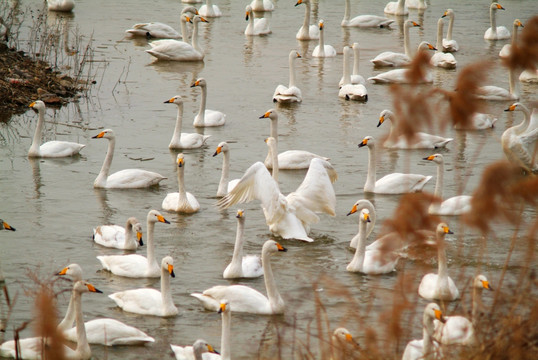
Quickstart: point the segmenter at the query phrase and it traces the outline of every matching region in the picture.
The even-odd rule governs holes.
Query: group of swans
[[[351,9],[350,0],[345,0],[345,8],[344,17],[341,23],[341,27],[356,27],[367,28],[378,27],[382,28],[384,27],[388,27],[395,21],[385,17],[374,15],[359,15],[351,19],[350,18],[350,13]]]
[[[191,86],[191,88],[196,87],[200,87],[202,92],[202,97],[198,114],[194,117],[193,126],[196,127],[208,127],[223,126],[226,121],[226,115],[219,111],[206,109],[207,93],[207,81],[203,78],[198,78]]]
[[[129,217],[124,228],[118,225],[100,225],[93,229],[93,239],[96,243],[106,247],[128,250],[136,250],[138,247],[143,245],[142,234],[142,229],[141,225],[135,217]],[[133,229],[136,233],[136,241],[133,235]]]
[[[167,211],[172,211],[182,213],[195,213],[200,209],[200,205],[195,196],[185,190],[184,181],[184,172],[185,162],[183,153],[178,153],[176,160],[177,166],[178,192],[168,193],[162,203],[162,208]]]
[[[360,53],[359,44],[355,42],[352,46],[353,54],[353,68],[352,72],[350,76],[351,84],[355,85],[358,84],[366,85],[366,81],[363,76],[359,74],[360,58]],[[343,70],[343,75],[339,82],[340,89],[344,83],[344,78],[346,77],[346,73],[350,69],[344,65]],[[345,62],[345,56],[344,59]]]
[[[180,18],[180,22],[181,34],[177,32],[174,28],[166,24],[158,22],[139,23],[134,25],[131,29],[126,30],[126,33],[132,36],[148,37],[158,39],[182,39],[185,43],[188,37],[187,32],[187,27],[186,23],[191,19],[186,14],[198,15],[198,10],[192,6],[187,6],[181,11]]]
[[[271,33],[271,28],[270,30],[268,19],[264,17],[262,18],[254,18],[253,9],[251,5],[247,5],[245,9],[246,15],[246,20],[248,23],[247,27],[244,33],[246,35],[250,35],[254,36],[259,35],[265,35]]]
[[[169,103],[177,105],[177,109],[178,107],[176,122],[172,138],[168,148],[173,149],[195,149],[204,146],[206,142],[211,135],[206,135],[195,133],[182,133],[183,105],[183,101],[181,95],[177,95],[166,101],[163,103]],[[205,108],[204,111],[205,114]]]
[[[278,85],[275,90],[273,96],[273,102],[286,103],[302,102],[302,94],[300,89],[296,85],[295,58],[301,58],[301,55],[297,51],[293,50],[289,54],[289,84],[287,87],[284,85]]]
[[[236,179],[229,181],[230,156],[228,143],[226,142],[219,143],[213,156],[214,157],[221,153],[223,154],[223,163],[222,167],[221,176],[218,187],[217,192],[217,197],[222,197],[232,190],[240,179]]]
[[[524,113],[524,118],[522,122],[505,130],[501,138],[501,144],[506,157],[512,162],[522,167],[528,171],[538,171],[538,160],[537,156],[538,136],[538,110],[533,108],[532,116],[529,109],[521,103],[517,102],[508,107],[505,111],[520,111]]]
[[[354,100],[364,102],[368,101],[368,95],[367,90],[363,83],[360,83],[361,77],[364,83],[364,79],[359,75],[354,79],[358,81],[354,84],[350,73],[350,63],[351,49],[346,45],[343,50],[344,51],[343,66],[343,78],[341,82],[341,86],[339,90],[339,97],[343,98],[346,100]]]

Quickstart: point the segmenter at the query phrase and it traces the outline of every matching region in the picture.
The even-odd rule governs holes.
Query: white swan
[[[268,19],[266,18],[254,18],[252,6],[247,5],[245,10],[246,12],[246,21],[248,21],[248,24],[245,30],[245,35],[254,36],[259,35],[263,35],[271,33],[271,28],[270,30]]]
[[[6,222],[1,219],[0,220],[0,230],[5,230],[16,231],[16,229],[15,228],[11,226]]]
[[[161,291],[150,288],[144,288],[128,290],[114,293],[109,296],[117,305],[125,311],[139,314],[166,317],[174,316],[178,314],[178,310],[172,300],[172,296],[170,288],[170,277],[175,277],[172,257],[167,256],[162,259],[160,270],[161,286]]]
[[[455,57],[450,53],[446,53],[442,51],[443,49],[443,40],[442,42],[443,34],[443,27],[444,23],[442,18],[438,18],[437,37],[437,41],[436,46],[437,50],[434,54],[430,59],[430,63],[434,66],[443,68],[448,69],[455,69],[457,64]]]
[[[203,50],[200,47],[198,41],[198,26],[199,22],[208,22],[207,20],[199,15],[195,15],[193,19],[191,20],[193,24],[193,30],[191,44],[182,41],[170,39],[161,40],[157,40],[149,43],[152,49],[146,50],[145,51],[159,60],[184,61],[202,61],[205,55]]]
[[[376,162],[375,141],[372,136],[366,136],[358,146],[360,148],[366,146],[368,147],[369,158],[367,178],[364,188],[365,192],[381,193],[386,194],[398,194],[410,192],[417,192],[422,191],[423,186],[433,177],[416,174],[411,174],[395,173],[389,174],[376,181]]]
[[[199,111],[195,117],[193,123],[193,127],[210,127],[221,126],[225,124],[226,119],[226,115],[219,111],[206,109],[207,93],[207,81],[203,78],[198,78],[191,86],[191,88],[197,86],[201,87],[202,95]]]
[[[75,5],[75,4],[74,0],[46,0],[47,2],[47,6],[48,10],[62,12],[70,12],[74,9]]]
[[[176,360],[207,360],[220,359],[219,355],[210,356],[219,353],[208,343],[202,339],[197,339],[192,346],[181,346],[171,345],[171,348],[174,353]]]
[[[320,37],[319,27],[315,25],[310,25],[310,19],[311,7],[310,0],[298,0],[295,6],[297,6],[301,4],[305,4],[305,15],[304,19],[303,24],[296,34],[296,40],[316,40]]]
[[[156,185],[166,178],[158,173],[139,169],[124,169],[109,175],[110,167],[113,159],[116,139],[115,134],[112,129],[106,129],[91,138],[98,139],[103,138],[108,140],[109,142],[106,156],[101,169],[97,177],[94,182],[93,188],[114,188],[118,189],[137,188],[144,188]]]
[[[330,359],[342,359],[356,358],[360,349],[359,344],[355,340],[351,334],[346,328],[342,327],[335,329],[331,337],[331,355],[334,352],[335,357]]]
[[[399,67],[407,65],[411,62],[411,55],[409,29],[412,27],[420,27],[420,25],[414,21],[410,20],[404,21],[404,53],[399,53],[390,51],[386,51],[379,54],[373,59],[370,60],[375,66],[380,67]]]
[[[499,119],[492,114],[480,113],[474,113],[471,118],[470,124],[463,125],[459,123],[454,126],[455,129],[472,130],[480,130],[489,129],[493,128],[495,123]]]
[[[28,157],[33,158],[37,157],[48,158],[68,157],[69,156],[77,155],[86,145],[64,141],[51,141],[41,144],[42,140],[42,132],[45,121],[44,117],[46,109],[45,102],[38,100],[28,106],[38,111],[38,119],[32,143],[28,153]]]
[[[435,300],[452,301],[459,298],[459,292],[453,280],[448,276],[446,255],[445,250],[445,234],[453,234],[446,223],[440,223],[436,229],[436,239],[438,254],[438,274],[432,273],[426,274],[422,279],[418,289],[419,296],[429,300]]]
[[[312,53],[313,58],[314,57],[335,57],[336,55],[336,51],[333,46],[325,44],[324,39],[324,20],[321,19],[319,22],[319,28],[320,32],[319,39],[319,43],[314,49]]]
[[[380,28],[387,27],[395,21],[385,17],[373,15],[359,15],[351,19],[350,18],[350,0],[345,0],[345,8],[344,17],[341,23],[341,27],[359,27],[363,28],[380,27]]]
[[[205,290],[203,293],[192,293],[191,295],[200,300],[205,308],[209,310],[217,311],[221,300],[226,299],[230,301],[230,308],[232,312],[244,312],[258,314],[280,314],[284,312],[285,304],[277,289],[270,262],[270,258],[272,254],[280,251],[288,251],[274,240],[267,240],[264,244],[262,250],[262,261],[264,273],[264,280],[267,293],[267,297],[258,291],[250,287],[243,285],[215,286]]]
[[[509,30],[505,27],[496,25],[496,10],[506,10],[498,3],[495,2],[490,5],[490,28],[487,29],[484,35],[484,39],[489,40],[499,40],[506,39],[510,38],[510,34]]]
[[[236,219],[237,217],[237,231],[233,254],[231,262],[225,269],[222,276],[226,279],[241,278],[255,278],[263,275],[263,269],[261,259],[258,255],[247,255],[243,256],[244,230],[245,219],[244,210],[241,209],[237,211]]]
[[[473,293],[472,296],[472,318],[470,320],[463,316],[458,315],[445,317],[446,321],[445,324],[435,319],[434,322],[435,330],[434,337],[439,343],[447,345],[459,344],[464,345],[476,345],[478,340],[475,333],[473,323],[477,316],[478,308],[483,289],[491,291],[493,290],[489,284],[489,282],[484,275],[479,274],[474,278],[472,286]]]
[[[442,39],[443,51],[448,52],[456,52],[459,50],[459,46],[456,40],[452,39],[452,37],[454,22],[455,17],[454,12],[452,9],[447,9],[442,16],[442,18],[449,16],[449,23],[447,33],[447,37]]]
[[[425,2],[425,0],[405,0],[405,6],[407,6],[410,10],[411,8],[414,9],[423,10],[427,8],[428,6]]]
[[[456,196],[443,200],[444,172],[444,157],[440,154],[434,154],[423,159],[425,160],[432,161],[437,164],[437,176],[434,194],[438,199],[442,200],[442,202],[438,201],[432,202],[428,209],[428,214],[441,215],[461,215],[470,212],[471,208],[471,202],[472,196],[466,195],[462,195]]]
[[[206,4],[202,5],[199,10],[199,14],[202,16],[209,17],[218,17],[222,16],[222,12],[221,11],[217,5],[212,4],[213,0],[206,0]]]
[[[530,70],[529,69],[525,70],[520,74],[519,79],[522,82],[530,83],[534,83],[534,84],[538,83],[538,69],[534,70]]]
[[[138,247],[143,245],[142,236],[142,228],[138,220],[134,217],[129,217],[124,228],[118,225],[100,225],[93,229],[93,239],[96,243],[106,247],[130,250],[136,250]],[[136,234],[136,241],[133,235],[133,229]]]
[[[178,167],[177,172],[178,185],[179,189],[178,192],[168,193],[162,203],[162,207],[164,210],[182,213],[196,213],[200,208],[199,202],[190,192],[186,192],[184,184],[184,172],[185,162],[183,152],[177,155],[176,162]]]
[[[520,111],[524,113],[524,119],[521,123],[511,127],[504,131],[501,138],[501,144],[504,152],[509,161],[519,165],[528,170],[534,171],[538,170],[538,161],[535,155],[535,149],[538,138],[538,118],[533,110],[532,118],[528,108],[521,103],[517,102],[508,107],[505,111]]]
[[[502,48],[499,53],[499,57],[504,58],[508,58],[511,52],[511,47],[517,43],[518,31],[519,27],[524,27],[520,20],[519,19],[515,19],[513,23],[513,28],[511,38],[511,43],[507,44],[505,44]]]
[[[369,210],[365,208],[361,210],[359,221],[359,237],[354,256],[351,262],[347,265],[346,270],[350,272],[359,272],[365,274],[384,274],[393,272],[398,261],[399,256],[391,251],[376,250],[366,250],[366,227],[369,221],[370,223]]]
[[[352,46],[353,52],[353,70],[351,76],[351,84],[356,85],[354,84],[359,84],[366,85],[366,81],[363,76],[359,74],[360,58],[360,53],[359,44],[355,42]],[[339,87],[341,88],[344,82],[344,79],[347,68],[344,65],[343,70],[343,75],[339,83]]]
[[[497,86],[490,85],[486,86],[482,86],[477,89],[476,94],[478,98],[493,101],[518,100],[520,97],[519,81],[514,68],[508,69],[509,84],[509,88],[508,90],[504,88]]]
[[[404,16],[409,14],[408,7],[407,9],[406,3],[405,5],[406,0],[399,0],[387,3],[384,9],[384,13],[393,15]]]
[[[146,277],[153,278],[161,276],[160,269],[154,254],[154,245],[153,240],[154,226],[156,222],[169,223],[157,210],[149,210],[147,217],[147,250],[146,257],[136,254],[120,255],[98,256],[96,257],[101,263],[104,269],[109,271],[116,275],[135,278],[144,278]]]
[[[207,140],[212,135],[204,135],[196,133],[182,133],[183,103],[182,96],[177,95],[163,103],[169,103],[176,104],[178,108],[176,122],[174,131],[169,147],[171,149],[192,149],[199,148],[205,145]]]
[[[302,102],[302,94],[300,89],[295,85],[296,81],[295,66],[295,58],[301,58],[301,56],[296,50],[292,50],[289,55],[289,84],[287,87],[284,85],[279,85],[277,86],[273,95],[273,102],[285,103]]]
[[[262,12],[266,12],[273,11],[274,9],[274,5],[272,1],[270,0],[253,0],[250,4],[250,7],[251,5],[253,11]]]
[[[90,292],[103,293],[91,284],[84,281],[77,281],[73,287],[72,295],[74,299],[74,304],[77,338],[77,348],[74,350],[67,346],[62,344],[64,359],[83,360],[91,358],[91,350],[87,340],[83,317],[81,297],[82,293]],[[41,337],[34,337],[32,338],[20,339],[18,342],[18,358],[17,356],[16,345],[14,340],[7,341],[0,345],[0,356],[22,359],[40,359],[45,351],[44,346],[49,346],[48,340]]]
[[[198,15],[198,10],[192,6],[186,6],[181,12],[180,19],[181,35],[175,29],[168,25],[163,23],[157,22],[141,23],[135,24],[132,28],[125,31],[128,34],[132,36],[138,36],[165,39],[182,39],[183,41],[187,41],[187,36],[186,23],[189,19],[185,14],[190,13],[194,15]]]
[[[433,339],[434,327],[434,320],[445,321],[439,305],[435,303],[430,303],[425,308],[422,321],[423,331],[423,337],[424,338],[410,341],[405,348],[402,360],[436,359],[441,359],[442,357],[439,346]]]
[[[223,154],[223,160],[222,171],[217,192],[217,197],[222,197],[232,190],[239,181],[241,179],[236,179],[229,181],[229,173],[230,161],[229,148],[226,142],[219,143],[215,152],[212,156],[216,156],[221,153]]]
[[[344,75],[342,85],[339,91],[339,97],[343,98],[346,100],[352,100],[364,102],[368,101],[368,95],[366,87],[362,83],[352,84],[350,72],[350,61],[351,49],[346,45],[343,50],[344,54],[343,59],[343,73]]]
[[[453,141],[453,138],[447,138],[422,132],[416,132],[411,140],[406,137],[407,136],[401,135],[397,136],[395,133],[395,128],[393,124],[395,117],[393,112],[387,109],[381,112],[377,127],[380,127],[386,120],[390,120],[390,128],[389,135],[383,144],[384,148],[399,149],[426,149],[445,148],[449,142]]]

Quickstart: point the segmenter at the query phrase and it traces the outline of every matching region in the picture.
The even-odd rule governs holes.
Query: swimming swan
[[[452,9],[447,9],[442,16],[442,18],[449,16],[449,23],[447,33],[447,37],[442,39],[443,51],[448,52],[456,52],[459,50],[459,46],[457,42],[457,41],[452,38],[453,29],[455,17],[454,12]]]
[[[178,108],[176,122],[174,131],[169,147],[171,149],[192,149],[199,148],[205,145],[207,139],[212,135],[204,135],[196,133],[182,133],[183,103],[181,96],[177,95],[163,103],[169,103],[176,104]]]
[[[339,91],[338,96],[346,100],[352,100],[364,102],[368,101],[368,95],[366,87],[362,83],[352,84],[350,72],[350,61],[351,49],[346,45],[343,50],[344,52],[343,62],[344,74],[342,85]]]
[[[396,0],[398,1],[388,2],[384,9],[384,13],[393,15],[404,16],[409,14],[408,7],[407,9],[406,3],[405,5],[406,0]]]
[[[243,285],[215,286],[205,290],[203,293],[192,293],[191,295],[201,301],[204,307],[209,310],[215,311],[219,308],[221,300],[226,299],[230,302],[230,310],[233,312],[243,312],[257,314],[280,314],[284,312],[285,304],[276,287],[270,262],[270,258],[273,253],[288,251],[274,240],[267,240],[264,244],[262,250],[262,261],[264,273],[264,280],[267,293],[267,297],[258,291],[250,287]]]
[[[331,354],[335,355],[330,359],[344,359],[355,358],[360,348],[358,343],[355,340],[351,334],[346,328],[342,327],[335,329],[331,337]]]
[[[93,188],[113,188],[117,189],[138,188],[144,188],[156,185],[166,178],[158,173],[139,169],[124,169],[109,175],[110,167],[113,159],[116,139],[115,134],[112,129],[106,129],[91,138],[99,139],[103,138],[108,140],[109,142],[106,156],[101,169],[97,177],[94,182]]]
[[[519,124],[511,127],[504,131],[501,138],[501,144],[504,152],[509,161],[519,165],[528,170],[533,171],[538,170],[538,161],[535,156],[535,145],[538,140],[538,118],[533,110],[532,118],[528,108],[521,103],[517,102],[508,107],[505,111],[520,111],[524,113],[524,120]]]
[[[46,0],[47,4],[48,10],[62,12],[70,12],[74,9],[75,5],[75,4],[74,0]]]
[[[326,45],[324,41],[324,20],[320,20],[319,23],[320,36],[319,37],[319,43],[314,49],[312,53],[313,58],[314,57],[335,57],[336,55],[336,51],[333,46],[329,45]]]
[[[218,352],[208,343],[204,339],[199,339],[191,346],[181,346],[171,345],[172,350],[176,359],[177,360],[209,360],[220,359],[220,357],[215,357]]]
[[[352,46],[353,52],[353,70],[351,76],[351,84],[356,85],[354,84],[359,84],[366,85],[366,81],[364,77],[359,74],[360,58],[360,53],[359,44],[355,42]],[[343,75],[339,83],[339,87],[341,88],[343,84],[345,75],[347,69],[345,66],[343,69]]]
[[[395,21],[385,17],[373,15],[359,15],[351,19],[350,18],[350,0],[345,0],[345,8],[344,17],[341,23],[341,27],[359,27],[363,28],[380,27],[380,28],[387,27]]]
[[[289,55],[289,84],[287,88],[285,85],[279,85],[277,86],[273,95],[273,102],[285,103],[302,102],[302,94],[300,89],[295,85],[296,81],[295,66],[295,58],[301,58],[301,56],[296,50],[292,50]]]
[[[187,16],[183,16],[190,13],[198,16],[198,10],[192,6],[186,6],[181,12],[180,18],[181,34],[178,33],[175,29],[168,25],[163,23],[157,22],[142,23],[136,24],[125,32],[132,36],[137,36],[148,37],[148,32],[150,38],[163,39],[182,39],[183,41],[187,41],[187,37],[186,22],[189,21]]]
[[[64,141],[51,141],[41,144],[42,138],[42,132],[45,121],[44,119],[46,107],[44,101],[37,100],[28,106],[38,111],[38,119],[32,143],[28,153],[28,157],[33,158],[39,157],[44,158],[56,158],[76,155],[87,145]]]
[[[434,328],[434,320],[438,320],[444,322],[445,320],[438,304],[434,303],[430,303],[425,308],[422,321],[423,331],[423,337],[424,338],[410,341],[405,348],[402,360],[436,359],[441,359],[440,348],[433,338]]]
[[[199,12],[201,16],[210,17],[218,17],[222,16],[222,13],[218,6],[212,4],[213,0],[206,0],[206,4],[201,6],[199,10]]]
[[[106,247],[128,250],[136,250],[138,247],[143,245],[142,236],[142,228],[136,217],[129,217],[124,228],[118,225],[100,225],[93,229],[93,239],[96,243]],[[136,241],[133,235],[133,229],[136,234]]]
[[[272,1],[270,0],[253,0],[250,4],[251,7],[253,11],[260,12],[269,12],[274,10],[274,5]]]
[[[139,314],[166,317],[174,316],[178,314],[178,310],[172,300],[172,295],[170,289],[170,277],[175,277],[172,257],[167,256],[162,259],[160,270],[161,282],[161,291],[150,288],[144,288],[128,290],[114,293],[109,296],[117,305],[125,311]]]
[[[508,90],[504,88],[497,86],[490,85],[478,87],[476,94],[478,98],[493,101],[518,100],[520,97],[519,81],[514,68],[508,69],[509,84],[509,88]]]
[[[367,178],[363,191],[368,192],[388,194],[398,194],[410,192],[417,192],[422,191],[424,185],[433,177],[416,174],[411,174],[395,173],[389,174],[376,181],[376,164],[375,141],[373,137],[367,135],[358,146],[360,148],[366,146],[368,147],[369,157]]]
[[[169,211],[173,211],[181,213],[193,213],[197,212],[200,208],[199,202],[197,200],[190,192],[186,192],[184,184],[184,174],[185,162],[183,152],[177,155],[176,163],[178,167],[177,172],[178,185],[179,189],[178,192],[168,193],[162,203],[162,209]]]
[[[296,34],[296,40],[315,40],[319,39],[320,34],[319,27],[315,25],[310,25],[310,19],[311,7],[310,0],[298,0],[295,6],[297,6],[301,4],[305,4],[305,15],[303,24]]]
[[[434,66],[447,69],[455,69],[457,64],[455,57],[450,53],[446,53],[442,51],[443,47],[443,43],[442,39],[443,35],[443,27],[444,23],[442,18],[438,19],[437,37],[437,41],[436,46],[437,50],[434,54],[430,59],[430,63]]]
[[[245,35],[253,36],[269,34],[271,31],[268,20],[267,18],[258,18],[254,19],[253,10],[250,5],[247,5],[245,10],[246,12],[246,21],[248,21],[248,24],[245,30]]]
[[[223,160],[222,171],[217,192],[217,197],[222,197],[232,190],[239,181],[241,179],[236,179],[229,181],[229,177],[230,157],[228,143],[224,142],[219,143],[215,152],[212,157],[214,157],[221,153],[223,154]]]
[[[502,26],[496,26],[496,10],[506,10],[498,3],[495,2],[490,5],[490,28],[487,29],[484,35],[484,39],[489,40],[499,40],[506,39],[510,38],[510,32],[506,27]]]
[[[198,113],[195,117],[193,123],[193,127],[210,127],[221,126],[225,124],[226,119],[226,115],[219,111],[212,110],[206,109],[207,93],[207,81],[203,78],[198,78],[191,86],[191,88],[199,86],[202,90],[200,107]]]
[[[404,53],[399,53],[390,51],[386,51],[379,54],[373,59],[369,60],[377,67],[399,67],[407,65],[411,62],[411,53],[410,42],[409,29],[412,27],[420,27],[420,25],[414,21],[410,20],[406,20],[404,24]]]
[[[520,20],[519,19],[515,19],[513,23],[513,29],[511,37],[511,43],[507,44],[504,45],[499,53],[499,57],[504,58],[508,58],[511,53],[511,48],[517,43],[518,31],[519,27],[524,27]]]
[[[116,275],[135,278],[153,278],[161,276],[160,269],[154,254],[154,246],[153,239],[154,227],[156,222],[169,223],[157,210],[149,210],[147,217],[147,250],[146,257],[137,254],[119,255],[97,256],[104,269],[109,271]]]

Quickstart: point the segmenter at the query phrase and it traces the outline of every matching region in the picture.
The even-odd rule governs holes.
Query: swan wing
[[[424,186],[433,176],[427,176],[416,174],[393,173],[387,175],[380,179],[376,181],[375,186],[375,193],[396,194],[411,192],[416,192],[421,191]]]
[[[454,56],[450,53],[444,53],[440,51],[438,51],[431,57],[430,62],[433,66],[439,67],[447,69],[455,69],[457,64],[457,62]]]
[[[159,269],[148,269],[148,262],[145,256],[135,254],[131,254],[127,255],[120,255],[98,256],[96,257],[101,263],[104,269],[109,271],[116,275],[127,277],[160,277],[160,273]]]
[[[472,117],[469,125],[465,127],[458,124],[453,127],[456,129],[481,130],[493,128],[495,123],[498,119],[494,115],[490,114],[482,113],[474,113]]]
[[[111,294],[109,296],[119,307],[128,312],[150,315],[161,315],[163,306],[161,292],[157,290],[148,288],[144,288],[142,289],[138,289],[128,290]]]
[[[406,55],[407,54],[388,51],[387,52],[383,52],[377,55],[375,58],[370,60],[375,66],[389,66],[398,67],[410,64],[411,59]]]
[[[76,155],[87,145],[85,145],[72,142],[62,141],[50,141],[45,143],[40,146],[40,157],[66,157]]]
[[[406,69],[394,69],[396,70],[392,70],[385,72],[381,73],[373,77],[369,77],[368,80],[373,82],[376,83],[403,83],[407,82],[406,75],[405,77]]]
[[[146,36],[149,31],[151,37],[155,38],[174,39],[180,39],[181,35],[172,27],[166,24],[158,22],[151,22],[147,23],[143,23],[135,24],[132,29],[125,30],[128,33],[137,36]]]
[[[168,39],[166,40],[161,40],[155,41],[151,43],[152,49],[145,51],[158,59],[163,60],[186,61],[194,61],[203,60],[204,56],[201,52],[197,51],[192,45],[182,41]]]
[[[435,318],[434,323],[434,336],[436,340],[442,344],[449,345],[457,344],[466,345],[470,345],[475,341],[474,334],[474,329],[472,323],[466,318],[462,316],[448,316],[444,324]]]
[[[339,97],[349,100],[363,101],[364,102],[368,100],[368,96],[367,91],[365,86],[361,84],[346,84],[341,87],[339,91]]]
[[[443,51],[452,52],[456,52],[459,50],[459,46],[456,40],[452,40],[444,39],[442,41]]]
[[[125,324],[114,319],[106,318],[96,319],[86,322],[85,325],[88,343],[93,344],[100,344],[108,346],[125,345],[142,345],[148,342],[154,342],[155,340],[142,331],[134,327]],[[65,339],[75,342],[77,341],[76,332],[76,327],[74,327],[64,332]]]
[[[461,195],[453,197],[447,199],[442,202],[437,210],[429,212],[430,214],[443,215],[459,215],[467,213],[471,210],[471,202],[472,196],[466,195]]]
[[[116,225],[102,225],[97,227],[93,231],[94,233],[93,238],[95,242],[103,246],[122,249],[125,247],[125,230],[122,226]]]
[[[363,263],[362,272],[366,274],[384,274],[393,272],[398,261],[399,256],[394,253],[375,250],[370,250],[365,252],[364,262]]]
[[[225,124],[226,119],[226,115],[223,113],[219,111],[206,109],[204,115],[204,125],[205,127],[214,126],[221,126]]]
[[[244,255],[242,261],[242,267],[243,277],[250,278],[258,277],[264,275],[261,259],[258,255]]]
[[[159,174],[158,173],[145,170],[137,169],[125,169],[112,174],[107,178],[106,183],[106,188],[142,188],[157,185],[166,178]]]
[[[40,359],[42,355],[43,351],[43,346],[46,341],[41,337],[33,337],[31,338],[25,338],[19,340],[19,347],[20,351],[18,355],[22,359]],[[14,340],[10,340],[5,342],[0,345],[0,356],[5,357],[16,358],[16,344]]]
[[[253,33],[250,35],[262,35],[271,33],[271,29],[270,29],[268,20],[265,18],[256,18],[258,19],[254,19],[254,26]]]
[[[490,86],[482,86],[477,90],[477,94],[478,98],[489,100],[497,101],[508,100],[516,100],[517,98],[508,90],[497,86],[493,86],[489,85]]]
[[[312,159],[317,158],[325,160],[329,160],[329,159],[307,151],[299,150],[289,150],[278,154],[278,161],[279,169],[306,169],[310,166]]]
[[[299,88],[295,86],[289,88],[283,85],[278,85],[273,95],[273,100],[281,102],[302,102],[302,94]]]
[[[387,27],[394,22],[394,20],[379,16],[373,15],[359,15],[347,21],[342,21],[341,26],[352,27],[372,28],[373,27]]]
[[[214,286],[204,291],[203,294],[191,294],[202,302],[207,309],[216,311],[219,308],[221,300],[226,299],[229,301],[232,312],[242,312],[262,314],[268,314],[272,313],[271,307],[266,296],[254,289],[243,285],[232,285],[230,286]],[[201,299],[203,298],[210,298],[208,299]]]
[[[212,135],[204,135],[196,133],[181,133],[181,136],[179,142],[171,142],[168,148],[177,149],[192,149],[199,148],[205,145],[207,140]]]

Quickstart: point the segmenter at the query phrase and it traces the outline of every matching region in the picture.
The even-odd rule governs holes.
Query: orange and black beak
[[[213,153],[213,157],[216,156],[222,152],[222,146],[218,146],[214,154]]]
[[[2,220],[2,225],[5,230],[17,231],[16,230],[15,228],[11,226],[7,223],[3,221]]]
[[[359,148],[366,146],[367,146],[368,141],[369,140],[365,139],[360,143],[358,145]]]
[[[281,245],[282,244],[276,243],[276,245],[278,249],[278,251],[279,251],[288,252],[286,251],[288,250]]]
[[[92,137],[93,138],[103,138],[105,133],[103,130],[102,132],[101,132],[98,134]]]
[[[347,216],[348,216],[355,213],[356,211],[357,213],[357,205],[355,205],[357,204],[353,205],[352,209],[348,212]]]
[[[137,232],[137,238],[139,246],[143,246],[144,242],[143,244],[142,232]]]
[[[103,292],[96,288],[91,284],[89,283],[85,283],[85,284],[90,292],[103,293]]]

